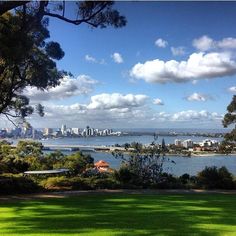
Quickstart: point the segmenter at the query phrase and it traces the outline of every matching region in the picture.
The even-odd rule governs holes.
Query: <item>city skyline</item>
[[[66,122],[71,127],[84,127],[88,124],[95,127],[103,128],[107,127],[122,128],[196,128],[222,128],[221,120],[226,112],[226,108],[236,91],[235,77],[236,73],[236,59],[234,55],[236,48],[235,12],[236,8],[236,2],[122,2],[118,2],[114,5],[127,19],[128,23],[126,27],[119,29],[92,29],[84,25],[77,27],[50,18],[49,28],[52,40],[59,42],[65,52],[65,58],[58,62],[58,67],[71,72],[75,77],[65,77],[61,79],[61,85],[44,92],[28,87],[23,93],[29,96],[33,104],[40,102],[45,106],[45,117],[32,116],[27,119],[35,127],[50,127],[55,128]],[[0,124],[3,127],[10,126],[8,122],[2,118]],[[72,15],[73,9],[68,2]]]

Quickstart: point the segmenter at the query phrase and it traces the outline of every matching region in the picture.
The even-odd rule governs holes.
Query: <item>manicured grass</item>
[[[181,235],[208,235],[212,236],[225,235],[236,235],[236,196],[216,194],[208,195],[204,194],[168,195],[137,195],[115,194],[113,195],[94,195],[49,199],[10,201],[0,202],[0,235],[23,235],[27,236],[32,235],[42,235],[46,236],[51,235],[84,235],[88,236],[95,235],[150,235]]]

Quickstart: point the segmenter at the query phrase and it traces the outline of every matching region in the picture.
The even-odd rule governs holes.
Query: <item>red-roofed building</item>
[[[110,170],[109,165],[106,161],[103,160],[101,160],[97,162],[93,165],[98,169],[99,172],[109,172],[109,168]]]

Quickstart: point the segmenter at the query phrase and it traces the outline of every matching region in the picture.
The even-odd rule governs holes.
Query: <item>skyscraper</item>
[[[62,124],[61,131],[62,135],[66,135],[67,131],[66,130],[66,125],[64,124]]]

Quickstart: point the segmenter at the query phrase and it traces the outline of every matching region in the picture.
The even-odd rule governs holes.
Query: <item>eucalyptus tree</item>
[[[6,116],[11,122],[13,118],[19,117],[23,119],[35,111],[39,113],[42,117],[44,114],[43,106],[39,104],[35,107],[30,106],[29,98],[21,94],[27,86],[34,87],[41,90],[45,90],[59,85],[60,78],[69,73],[64,71],[60,71],[57,67],[56,61],[63,59],[64,53],[58,42],[49,41],[50,35],[48,28],[50,18],[54,18],[76,26],[86,24],[93,28],[103,28],[110,26],[117,28],[122,27],[126,25],[126,19],[118,11],[113,9],[114,2],[110,1],[87,1],[69,2],[63,1],[59,2],[51,1],[0,1],[0,114]],[[75,14],[73,15],[68,10],[68,4],[74,4]]]

